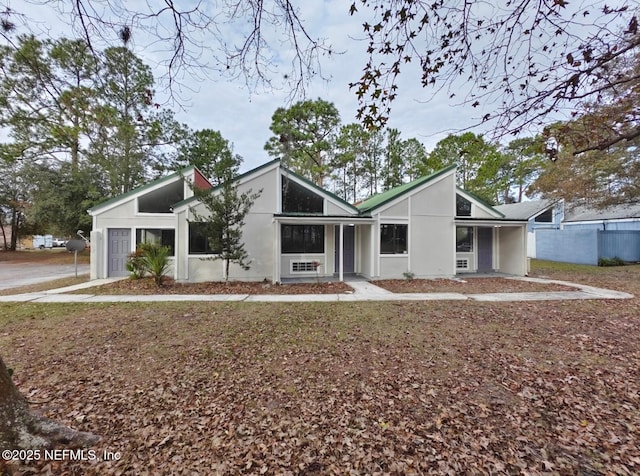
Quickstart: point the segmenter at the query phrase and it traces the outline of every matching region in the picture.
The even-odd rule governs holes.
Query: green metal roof
[[[87,210],[91,214],[101,209],[135,195],[165,182],[168,182],[178,176],[183,176],[194,169],[196,167],[190,166],[179,170],[141,186],[133,189],[120,195],[118,195],[98,204]]]
[[[455,169],[455,164],[429,175],[419,178],[413,181],[396,187],[381,193],[375,195],[357,205],[358,210],[362,213],[368,212],[390,202],[407,193]]]

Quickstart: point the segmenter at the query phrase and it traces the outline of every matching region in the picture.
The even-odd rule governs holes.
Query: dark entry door
[[[493,229],[486,227],[480,227],[477,234],[478,242],[478,271],[493,271]]]
[[[355,226],[344,226],[343,230],[344,248],[343,246],[344,268],[343,273],[354,273],[355,237]],[[335,226],[335,272],[340,272],[340,255],[339,251],[340,231],[340,226]]]
[[[131,233],[130,229],[108,229],[108,277],[114,277],[127,276],[129,273],[126,268],[127,257],[131,251]]]

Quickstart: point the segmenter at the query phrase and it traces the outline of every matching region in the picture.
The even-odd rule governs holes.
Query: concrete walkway
[[[465,300],[503,302],[593,299],[630,299],[634,297],[632,294],[562,281],[533,278],[509,277],[513,279],[547,284],[554,283],[576,288],[576,291],[500,293],[476,294],[446,293],[393,293],[369,282],[359,280],[347,282],[353,289],[354,293],[338,294],[263,295],[234,294],[224,295],[195,295],[191,294],[177,295],[107,295],[93,294],[89,292],[81,294],[64,294],[72,291],[89,290],[93,287],[127,278],[105,279],[95,280],[63,288],[39,292],[20,294],[9,296],[0,296],[0,302],[67,303],[71,302],[94,303],[116,302],[203,301],[221,302],[226,301],[263,302],[341,302],[368,301],[422,301],[445,300]]]

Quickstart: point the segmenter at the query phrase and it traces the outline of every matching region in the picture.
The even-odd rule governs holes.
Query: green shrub
[[[415,274],[409,271],[405,272],[404,271],[403,275],[405,279],[410,281],[414,279],[415,278]]]
[[[602,267],[613,266],[622,266],[626,263],[620,258],[618,257],[614,257],[612,258],[599,258],[598,262],[598,266],[604,266]]]
[[[150,243],[144,243],[139,246],[142,251],[145,270],[152,276],[157,286],[161,286],[169,264],[168,258],[169,258],[170,251],[169,247],[159,245]]]
[[[139,279],[145,276],[147,272],[145,258],[143,250],[141,248],[137,248],[136,251],[129,254],[126,264],[126,268],[131,274],[131,279]]]

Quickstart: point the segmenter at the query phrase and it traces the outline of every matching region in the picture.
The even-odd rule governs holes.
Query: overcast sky
[[[179,79],[176,91],[181,103],[171,105],[179,121],[185,123],[195,130],[207,128],[220,131],[223,136],[233,144],[234,151],[244,159],[242,172],[271,160],[263,148],[271,134],[269,128],[273,112],[279,107],[288,107],[288,91],[282,90],[263,91],[249,91],[243,82],[226,80],[214,72],[196,71]],[[343,125],[356,121],[357,100],[354,91],[349,89],[348,84],[358,80],[367,60],[362,31],[362,17],[348,15],[349,2],[342,0],[303,2],[301,15],[311,36],[326,39],[339,54],[322,60],[322,74],[331,81],[316,80],[306,89],[306,97],[310,99],[321,98],[334,104],[340,112]],[[451,133],[459,132],[476,121],[484,112],[467,106],[451,104],[448,91],[444,91],[428,103],[423,101],[434,92],[422,88],[419,81],[420,74],[415,65],[409,65],[400,77],[400,88],[398,98],[394,103],[388,126],[399,129],[404,140],[415,136],[431,151],[437,142]],[[56,14],[43,5],[36,6],[26,1],[20,5],[13,5],[14,9],[24,11],[31,17],[30,27],[36,32],[46,30],[52,36],[70,36],[69,27],[54,19]],[[167,98],[161,81],[167,70],[159,62],[166,44],[149,46],[149,40],[134,29],[132,48],[153,70],[158,82],[157,91],[160,102]],[[284,44],[280,58],[285,59],[289,45]],[[127,5],[130,9],[138,0],[129,0]],[[214,1],[206,5],[212,7]]]
[[[234,151],[243,157],[245,170],[259,165],[271,159],[262,148],[272,134],[269,129],[272,115],[277,108],[288,106],[288,91],[280,90],[251,92],[240,82],[230,82],[214,75],[201,82],[185,81],[189,87],[195,88],[194,92],[185,91],[185,111],[178,111],[178,118],[195,129],[209,128],[220,131],[234,146]],[[339,110],[343,125],[356,121],[357,100],[354,91],[349,89],[349,83],[358,80],[367,60],[365,52],[367,44],[363,40],[361,19],[352,17],[348,13],[349,2],[340,0],[305,3],[301,13],[307,21],[308,28],[314,37],[326,38],[335,50],[342,53],[322,60],[322,74],[330,79],[329,83],[317,78],[306,91],[307,99],[321,98],[334,104]],[[419,85],[420,73],[415,67],[408,66],[402,77],[399,98],[394,104],[388,126],[399,129],[404,139],[415,137],[431,150],[437,142],[448,134],[469,125],[481,113],[468,106],[450,106],[446,91],[428,104],[420,103],[433,91],[426,91]]]

